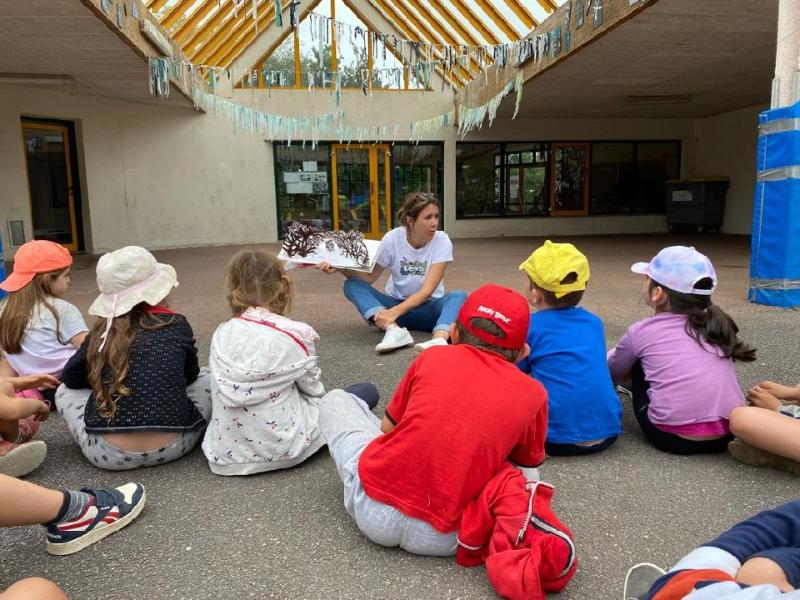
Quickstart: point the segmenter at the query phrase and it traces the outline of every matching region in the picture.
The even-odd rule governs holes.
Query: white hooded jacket
[[[314,453],[325,443],[318,428],[319,399],[326,392],[321,382],[315,347],[320,338],[310,326],[270,312],[263,308],[250,308],[241,315],[221,324],[212,337],[209,363],[211,374],[212,413],[202,446],[212,472],[222,475],[243,475],[291,467],[301,462]]]

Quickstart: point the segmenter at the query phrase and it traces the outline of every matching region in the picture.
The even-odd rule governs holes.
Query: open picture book
[[[285,231],[285,237],[278,258],[286,262],[286,268],[300,268],[324,262],[330,263],[333,267],[368,272],[373,270],[380,248],[381,242],[377,240],[365,240],[362,233],[356,230],[340,231],[325,231],[296,221],[289,224]]]

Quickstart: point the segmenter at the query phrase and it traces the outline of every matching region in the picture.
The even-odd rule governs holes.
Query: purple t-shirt
[[[608,354],[608,365],[613,380],[617,382],[626,376],[636,361],[640,360],[646,379],[650,383],[649,393],[650,403],[648,415],[653,424],[680,425],[716,421],[729,418],[732,408],[746,404],[736,377],[734,360],[720,356],[719,348],[706,343],[702,346],[685,331],[687,316],[673,313],[662,313],[633,324]]]

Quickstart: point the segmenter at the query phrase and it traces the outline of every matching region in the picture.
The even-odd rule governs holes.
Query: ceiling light
[[[687,94],[676,94],[672,95],[625,95],[622,103],[632,105],[657,105],[680,104],[688,103],[692,100],[692,96]]]
[[[25,73],[0,73],[0,83],[28,85],[31,84],[54,84],[71,85],[76,83],[75,76],[64,74],[47,74]]]

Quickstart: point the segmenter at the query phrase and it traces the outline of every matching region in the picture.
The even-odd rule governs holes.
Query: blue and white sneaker
[[[92,499],[82,514],[73,520],[47,524],[47,552],[53,555],[68,555],[79,551],[129,524],[143,509],[146,498],[144,486],[137,483],[128,483],[113,489],[98,489],[84,488],[80,490],[91,495]]]

